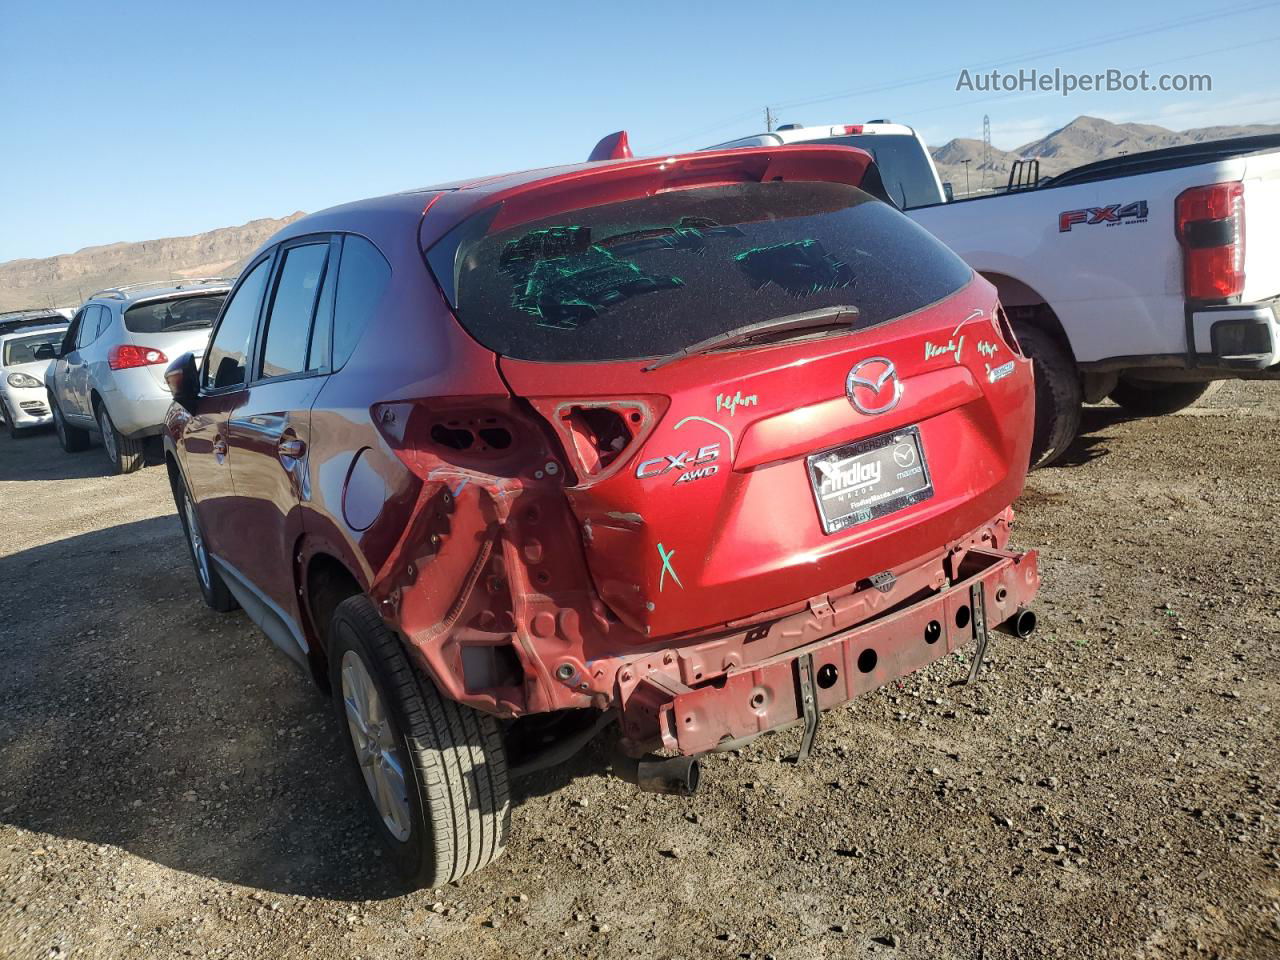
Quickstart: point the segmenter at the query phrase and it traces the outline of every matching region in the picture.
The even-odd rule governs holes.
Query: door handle
[[[220,437],[214,440],[212,446],[212,451],[214,455],[220,458],[225,457],[227,450],[227,444],[225,440]]]
[[[306,445],[303,440],[295,438],[284,438],[279,441],[278,446],[278,451],[280,456],[296,459],[302,457],[305,453],[306,449]]]

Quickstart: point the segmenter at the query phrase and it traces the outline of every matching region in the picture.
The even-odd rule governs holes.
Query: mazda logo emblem
[[[888,358],[874,357],[860,361],[850,371],[846,380],[846,395],[853,407],[864,415],[875,415],[890,411],[898,404],[902,391],[902,385],[897,376],[895,366]]]

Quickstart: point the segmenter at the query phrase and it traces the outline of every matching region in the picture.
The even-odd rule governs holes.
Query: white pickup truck
[[[1110,397],[1131,413],[1148,416],[1170,413],[1195,402],[1215,379],[1280,379],[1280,135],[1200,143],[1101,160],[1040,181],[1032,160],[1014,169],[1007,192],[950,201],[922,139],[908,126],[879,121],[873,123],[814,127],[789,126],[715,147],[820,141],[866,148],[876,159],[887,192],[906,212],[996,285],[1022,345],[1035,364],[1037,415],[1033,462],[1048,463],[1062,455],[1077,434],[1081,403]]]

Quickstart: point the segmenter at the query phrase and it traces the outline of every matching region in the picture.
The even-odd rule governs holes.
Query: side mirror
[[[33,354],[34,358],[38,360],[56,360],[59,356],[60,352],[56,345],[48,343],[43,343],[36,347]]]
[[[176,402],[190,413],[194,413],[198,390],[198,373],[194,356],[190,351],[178,357],[165,371],[165,381]]]
[[[950,202],[954,200],[954,192],[952,183],[948,181],[942,184],[946,202]]]

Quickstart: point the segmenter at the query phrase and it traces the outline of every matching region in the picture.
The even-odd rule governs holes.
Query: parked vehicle
[[[189,354],[168,368],[175,399],[164,436],[168,468],[203,599],[217,611],[240,607],[333,693],[337,720],[391,859],[412,880],[436,885],[482,867],[502,852],[509,824],[509,781],[563,760],[616,721],[621,753],[613,769],[649,790],[692,791],[702,753],[804,722],[803,754],[812,742],[820,713],[987,635],[988,625],[1027,633],[1038,579],[1035,554],[1009,551],[1010,507],[1024,481],[1031,439],[1031,373],[990,287],[925,231],[857,185],[879,190],[865,152],[817,147],[723,152],[542,170],[353,203],[290,224],[253,256],[223,309],[201,365]]]
[[[994,284],[1037,373],[1035,460],[1046,464],[1061,456],[1077,434],[1082,404],[1110,397],[1135,416],[1157,416],[1194,404],[1219,379],[1280,379],[1280,136],[1272,135],[1206,142],[1122,156],[1081,166],[1052,178],[1040,179],[1036,161],[1016,166],[1005,192],[948,202],[927,150],[918,137],[896,134],[894,150],[873,150],[884,124],[783,129],[712,148],[768,142],[847,143],[872,150],[893,200]]]
[[[67,327],[67,319],[55,310],[36,310],[0,314],[0,410],[11,438],[15,439],[32,429],[48,425],[53,420],[48,406],[43,376],[48,362],[37,359],[35,352],[40,345],[60,342]]]
[[[231,282],[217,277],[126,285],[97,292],[77,311],[60,345],[41,347],[36,356],[49,361],[46,382],[49,406],[61,445],[69,453],[87,448],[91,432],[97,432],[110,462],[119,473],[130,473],[143,465],[147,438],[160,435],[171,398],[162,375],[172,358],[189,351],[203,351],[214,320]]]

